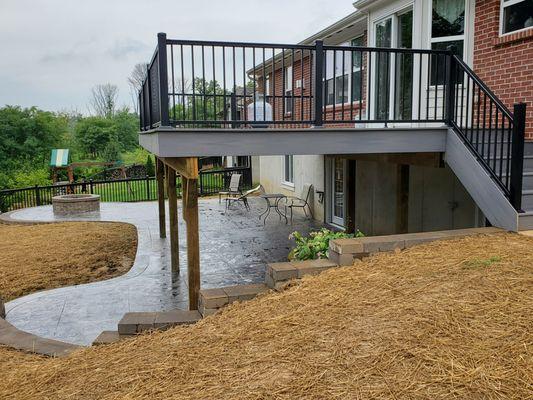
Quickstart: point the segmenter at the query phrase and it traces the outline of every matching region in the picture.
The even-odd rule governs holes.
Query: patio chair
[[[301,197],[291,196],[287,196],[285,206],[285,215],[287,215],[287,208],[291,209],[290,210],[290,219],[292,224],[293,216],[293,208],[302,208],[306,217],[308,216],[306,211],[306,207],[308,208],[311,218],[313,218],[312,210],[309,201],[310,196],[313,185],[306,182],[303,187],[301,194]]]
[[[221,201],[221,199],[223,195],[225,195],[227,199],[228,198],[234,197],[242,195],[242,191],[240,189],[241,177],[243,176],[240,174],[232,174],[231,177],[228,190],[218,192],[219,198],[219,204]]]
[[[232,203],[238,202],[242,202],[245,207],[247,211],[250,211],[250,207],[248,201],[248,197],[255,193],[260,192],[261,192],[263,186],[259,185],[258,186],[252,189],[247,191],[243,194],[241,196],[235,197],[228,197],[225,199],[226,203],[226,211]]]

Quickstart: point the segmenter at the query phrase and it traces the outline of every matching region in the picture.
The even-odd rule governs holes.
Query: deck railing
[[[446,124],[453,128],[506,195],[516,209],[520,211],[525,123],[525,105],[516,105],[514,115],[505,106],[461,59],[455,55],[452,48],[442,50],[345,46],[329,46],[320,41],[307,45],[171,40],[162,32],[139,95],[141,132],[160,127],[191,128],[221,128],[366,127],[372,124],[393,125],[404,123],[424,125],[433,123]]]
[[[157,184],[155,178],[146,176],[141,178],[133,178],[113,180],[94,180],[58,185],[38,186],[16,189],[0,190],[0,212],[5,212],[25,208],[52,204],[52,197],[64,194],[99,194],[102,202],[132,202],[157,200]],[[242,190],[250,189],[252,185],[251,167],[236,167],[217,170],[201,171],[198,186],[200,196],[214,195],[223,190],[228,188],[232,173],[238,173],[242,175]],[[181,196],[181,179],[178,175],[176,184],[178,196]]]

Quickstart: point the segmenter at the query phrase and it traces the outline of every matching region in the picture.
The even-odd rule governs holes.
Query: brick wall
[[[475,12],[474,47],[474,70],[496,95],[512,110],[513,104],[519,102],[527,102],[526,135],[528,139],[533,140],[533,28],[525,31],[499,37],[500,0],[477,0]]]
[[[305,50],[303,61],[303,66],[299,54],[296,55],[296,60],[293,65],[293,79],[294,113],[289,112],[289,110],[283,108],[283,73],[279,62],[273,76],[271,72],[266,74],[270,83],[268,101],[273,106],[274,120],[298,121],[305,120],[311,120],[314,116],[314,103],[312,99],[314,89],[312,57]],[[359,101],[351,103],[340,104],[325,106],[324,121],[345,120],[357,120],[359,117],[359,109],[362,108],[362,118],[365,119],[365,104],[359,105]],[[363,81],[362,98],[364,99],[366,95],[366,68],[363,71]],[[353,124],[328,123],[327,126],[349,126],[353,127]],[[303,88],[296,88],[296,82],[302,80],[303,76]],[[303,124],[289,124],[284,127],[291,127],[308,126]],[[258,81],[258,88],[261,92],[263,83],[261,77]],[[363,65],[366,65],[366,52],[363,56]],[[292,65],[292,61],[288,60],[285,66]],[[350,57],[350,53],[346,53],[346,57]],[[272,68],[268,65],[267,70]],[[366,42],[366,31],[365,33],[365,44]],[[272,96],[276,97],[274,100]]]

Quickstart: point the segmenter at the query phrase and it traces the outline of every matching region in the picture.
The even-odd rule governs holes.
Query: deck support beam
[[[156,157],[156,173],[157,191],[158,205],[159,227],[159,232],[160,238],[166,238],[166,225],[165,204],[165,200],[164,165],[159,158]]]
[[[179,244],[178,221],[178,206],[177,201],[176,178],[176,171],[170,167],[166,166],[166,177],[169,208],[170,247],[171,259],[171,269],[173,278],[179,272]]]
[[[183,215],[186,223],[187,239],[188,282],[189,292],[189,310],[198,310],[198,305],[200,286],[200,261],[199,246],[198,201],[198,179],[192,179],[182,175],[183,199]]]

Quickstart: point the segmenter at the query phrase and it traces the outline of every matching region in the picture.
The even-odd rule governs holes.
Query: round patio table
[[[266,209],[258,216],[260,221],[264,214],[264,219],[263,221],[266,225],[266,220],[269,215],[273,207],[279,216],[280,220],[283,216],[287,225],[288,221],[286,215],[280,211],[279,206],[280,201],[286,197],[286,195],[279,193],[275,193],[273,194],[263,194],[259,196],[264,199],[266,203]]]

